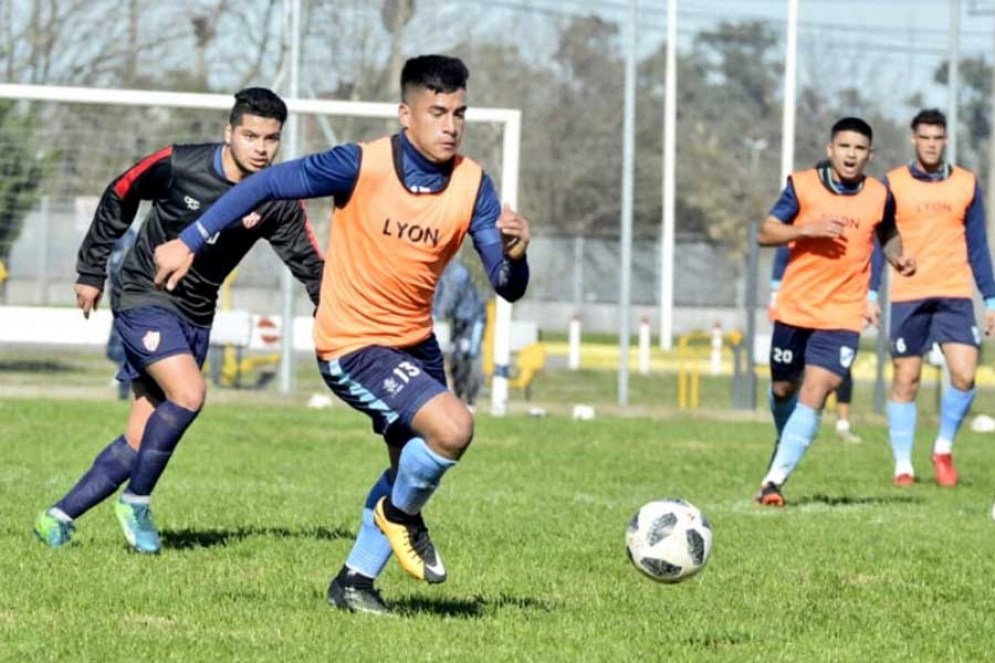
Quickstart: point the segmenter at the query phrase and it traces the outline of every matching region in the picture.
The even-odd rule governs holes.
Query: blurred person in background
[[[486,305],[483,297],[474,283],[469,270],[459,258],[455,258],[448,265],[439,280],[433,302],[433,318],[448,323],[450,330],[450,349],[448,357],[454,393],[470,407],[474,406],[481,382],[479,360],[486,320]]]
[[[126,360],[123,340],[115,325],[112,323],[106,348],[106,357],[112,361],[119,370],[118,376],[114,380],[119,400],[127,400],[131,392],[131,381],[127,374],[119,372]],[[138,232],[131,226],[127,232],[116,241],[108,261],[108,278],[112,292],[121,288],[120,272],[124,262],[125,256],[134,244]]]

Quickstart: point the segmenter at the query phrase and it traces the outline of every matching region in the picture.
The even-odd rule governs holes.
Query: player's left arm
[[[965,232],[968,254],[968,259],[978,288],[982,294],[985,304],[985,333],[990,336],[995,330],[995,281],[986,230],[986,225],[983,195],[979,184],[976,180],[973,200],[967,209],[965,215]]]
[[[469,230],[475,248],[482,261],[485,271],[496,293],[511,303],[520,299],[526,292],[530,273],[525,251],[530,240],[529,220],[513,211],[507,204],[502,208],[491,179],[485,173],[482,180]]]
[[[298,281],[304,285],[313,304],[318,305],[324,262],[321,250],[316,238],[303,201],[283,203],[279,222],[271,226],[272,230],[265,236],[277,254]]]

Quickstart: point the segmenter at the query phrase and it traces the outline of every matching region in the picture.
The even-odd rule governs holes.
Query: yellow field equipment
[[[694,409],[700,407],[700,369],[702,362],[706,361],[712,350],[714,331],[694,331],[679,336],[678,347],[678,406],[683,409],[689,408]],[[742,334],[738,329],[722,336],[722,348],[732,349],[739,346],[743,340]]]
[[[548,353],[545,344],[538,342],[523,346],[513,357],[511,361],[511,373],[508,377],[508,388],[523,388],[527,400],[531,395],[531,386],[536,377],[545,366]],[[483,366],[484,374],[489,378],[493,376],[495,364],[494,359],[494,331],[496,324],[496,307],[495,300],[491,299],[487,305],[487,321],[484,333],[483,344]]]

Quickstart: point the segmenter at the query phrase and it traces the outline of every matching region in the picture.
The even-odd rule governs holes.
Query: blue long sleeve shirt
[[[213,234],[238,221],[259,204],[268,200],[333,197],[336,207],[344,206],[350,199],[358,179],[361,160],[361,150],[358,144],[345,144],[326,151],[276,165],[252,175],[216,201],[209,210],[180,234],[180,238],[195,254]],[[500,232],[494,225],[501,212],[501,205],[491,179],[485,172],[476,200],[469,228],[474,247],[483,262],[485,272],[498,295],[512,302],[524,295],[529,279],[529,267],[526,259],[512,260],[505,257]],[[404,185],[415,193],[440,191],[447,181],[450,164],[435,164],[420,154],[401,131],[403,173]]]

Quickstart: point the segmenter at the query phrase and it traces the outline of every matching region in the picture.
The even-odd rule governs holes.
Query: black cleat
[[[785,506],[785,500],[778,486],[771,482],[767,482],[761,489],[755,499],[755,503],[762,506],[766,506],[781,507]]]
[[[374,587],[372,582],[364,583],[349,584],[340,577],[336,577],[331,581],[327,594],[327,600],[330,605],[338,609],[356,613],[363,613],[379,615],[390,615],[390,611],[380,594]]]

